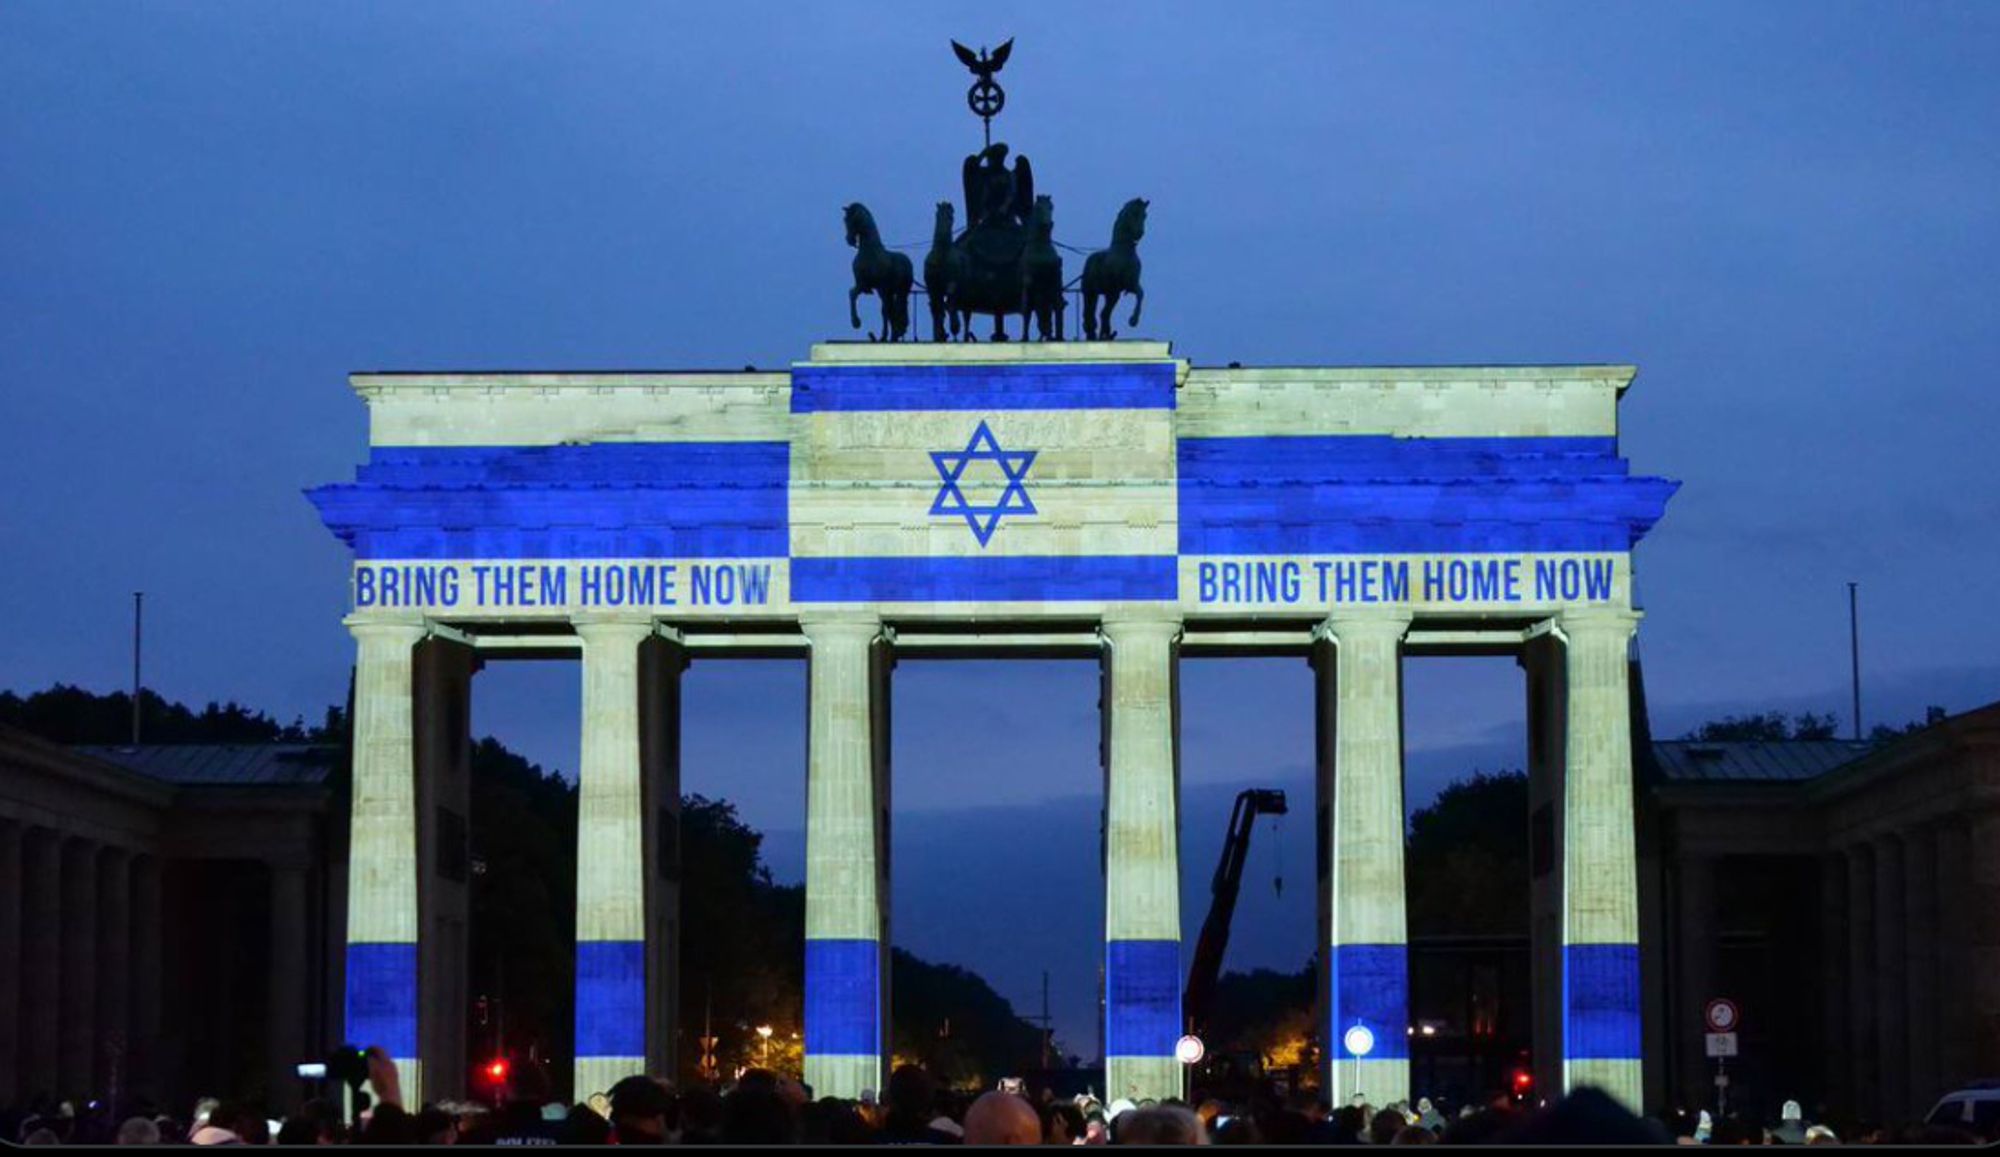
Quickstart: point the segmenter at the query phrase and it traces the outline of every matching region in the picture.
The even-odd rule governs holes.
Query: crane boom
[[[1212,903],[1195,948],[1183,996],[1183,1013],[1190,1031],[1200,1036],[1205,1030],[1229,934],[1255,819],[1262,815],[1286,815],[1287,799],[1281,790],[1251,789],[1240,792],[1235,800],[1222,853],[1211,885]]]

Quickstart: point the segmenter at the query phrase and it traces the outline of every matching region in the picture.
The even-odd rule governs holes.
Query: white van
[[[1926,1117],[1925,1124],[1963,1128],[1988,1141],[2000,1140],[2000,1080],[1981,1080],[1972,1082],[1965,1087],[1944,1096]]]

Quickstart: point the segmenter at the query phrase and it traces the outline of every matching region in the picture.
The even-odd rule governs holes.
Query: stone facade
[[[1657,915],[1644,934],[1653,969],[1668,980],[1648,1014],[1651,1096],[1662,1104],[1712,1101],[1714,1064],[1704,1056],[1701,1018],[1704,1001],[1719,995],[1737,1001],[1744,1019],[1731,1096],[1770,1108],[1792,1098],[1864,1119],[1899,1123],[1924,1115],[1942,1093],[2000,1072],[2000,702],[1880,745],[1823,741],[1767,744],[1678,742],[1655,744],[1642,816],[1642,892]]]
[[[330,981],[340,959],[327,951],[344,904],[337,866],[346,831],[332,819],[331,752],[294,746],[72,749],[0,726],[0,1104],[15,1104],[41,1094],[141,1096],[183,1113],[197,1095],[265,1092],[275,1107],[295,1103],[303,1092],[292,1066],[322,1057],[338,1018]]]
[[[578,872],[577,1096],[671,1053],[671,889],[656,886],[650,849],[674,844],[645,800],[669,797],[678,720],[642,652],[666,643],[681,660],[792,654],[809,662],[806,1071],[817,1093],[852,1097],[886,1080],[890,671],[897,655],[1070,655],[1102,663],[1106,834],[1105,1033],[1109,1095],[1159,1098],[1179,1091],[1180,994],[1178,663],[1187,654],[1278,654],[1314,661],[1320,676],[1321,819],[1332,854],[1319,882],[1327,1040],[1359,1023],[1380,1043],[1364,1058],[1333,1049],[1327,1078],[1385,1101],[1409,1094],[1407,932],[1403,915],[1401,662],[1423,653],[1541,654],[1545,669],[1529,708],[1552,721],[1538,763],[1563,836],[1538,993],[1551,1018],[1536,1044],[1558,1081],[1599,1083],[1635,1105],[1640,1095],[1639,989],[1626,653],[1638,617],[1631,605],[1631,550],[1661,515],[1675,483],[1633,474],[1617,449],[1617,409],[1631,366],[1201,369],[1159,342],[819,347],[787,373],[356,374],[351,382],[370,408],[370,455],[353,480],[310,492],[327,526],[354,550],[357,725],[347,1024],[359,1043],[385,1044],[435,1097],[454,1093],[464,1045],[423,1028],[463,979],[455,887],[432,870],[429,798],[452,799],[456,748],[470,669],[511,655],[582,657],[584,857]]]

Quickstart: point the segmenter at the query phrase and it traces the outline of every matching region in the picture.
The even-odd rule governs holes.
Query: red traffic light
[[[1534,1080],[1531,1072],[1524,1068],[1514,1070],[1512,1077],[1512,1086],[1516,1095],[1524,1095],[1531,1090]]]
[[[505,1082],[509,1073],[509,1062],[504,1058],[496,1058],[485,1066],[484,1072],[488,1079],[496,1084]]]

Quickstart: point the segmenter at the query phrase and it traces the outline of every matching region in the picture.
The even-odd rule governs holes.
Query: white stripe
[[[1154,555],[1175,553],[1178,540],[1176,474],[1170,411],[1124,409],[978,412],[835,412],[810,415],[805,434],[794,446],[790,496],[791,545],[794,556],[867,557],[987,557],[999,555]],[[1036,454],[1022,480],[1035,514],[1004,514],[984,547],[962,516],[930,512],[945,483],[932,454],[965,451],[983,420],[1003,452]],[[959,477],[959,490],[971,506],[999,502],[1008,482],[998,462],[974,460]]]

